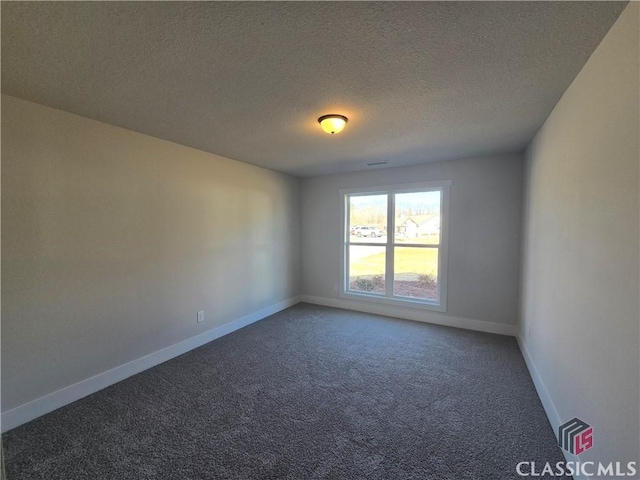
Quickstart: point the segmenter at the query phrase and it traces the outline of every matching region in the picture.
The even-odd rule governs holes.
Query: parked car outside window
[[[379,231],[376,227],[372,226],[362,226],[357,229],[356,234],[359,237],[380,237],[384,234],[383,233]]]

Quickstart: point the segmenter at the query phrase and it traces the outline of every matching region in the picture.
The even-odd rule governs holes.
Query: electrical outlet
[[[204,311],[198,311],[197,314],[197,322],[203,322],[204,320]]]
[[[339,285],[338,283],[334,283],[333,288],[334,292],[338,292],[339,290]]]

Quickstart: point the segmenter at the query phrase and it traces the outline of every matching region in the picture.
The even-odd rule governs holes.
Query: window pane
[[[386,247],[350,245],[349,248],[349,262],[348,285],[349,290],[364,292],[385,294],[385,269]]]
[[[395,233],[394,242],[401,243],[440,244],[440,213],[441,191],[433,191],[395,194]]]
[[[394,295],[401,296],[432,300],[437,300],[438,248],[402,247],[396,247],[394,251]]]
[[[348,229],[350,242],[363,242],[386,243],[387,217],[387,194],[381,195],[353,195],[349,196],[349,222]]]

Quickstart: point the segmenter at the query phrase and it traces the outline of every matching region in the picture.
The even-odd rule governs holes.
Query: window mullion
[[[399,243],[395,244],[394,242],[394,246],[398,247],[417,248],[439,248],[441,244],[409,244]]]
[[[385,295],[388,297],[393,297],[394,262],[394,250],[393,246],[394,238],[395,219],[394,215],[395,209],[395,195],[390,192],[387,195],[387,233],[385,274]]]

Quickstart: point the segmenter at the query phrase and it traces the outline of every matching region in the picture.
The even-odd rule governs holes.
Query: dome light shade
[[[343,130],[345,126],[348,121],[347,117],[337,114],[330,114],[319,117],[318,121],[325,132],[329,134],[334,134],[339,133]]]

